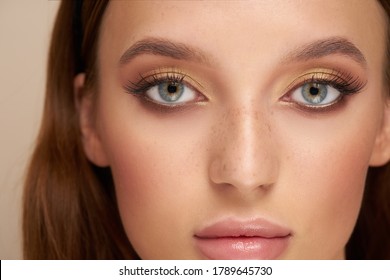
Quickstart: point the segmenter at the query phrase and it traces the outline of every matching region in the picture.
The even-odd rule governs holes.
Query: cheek
[[[364,190],[364,184],[367,166],[363,163],[367,158],[356,156],[353,150],[337,153],[339,159],[335,160],[329,159],[329,156],[314,154],[306,158],[306,163],[311,162],[310,166],[305,170],[295,174],[294,181],[298,182],[296,189],[296,193],[290,195],[289,199],[293,198],[293,202],[289,208],[294,214],[289,221],[292,221],[297,230],[295,247],[300,249],[295,251],[295,258],[331,259],[340,257],[349,238],[353,230],[360,208]],[[316,162],[321,162],[321,164],[316,164]],[[303,164],[302,160],[299,163]]]
[[[303,156],[297,159],[297,165],[306,166],[303,170],[296,170],[296,181],[299,182],[299,188],[300,194],[296,196],[299,203],[295,204],[298,213],[302,215],[300,220],[305,223],[302,227],[309,237],[317,238],[321,238],[328,243],[336,242],[342,248],[349,237],[355,223],[360,207],[363,193],[368,161],[368,153],[361,152],[357,152],[365,149],[364,143],[357,141],[346,146],[340,144],[339,139],[335,139],[327,145],[322,145],[321,151],[315,151],[315,148],[310,155]],[[329,246],[332,250],[338,246]],[[297,224],[301,223],[297,219]],[[312,248],[316,248],[315,244]],[[312,240],[316,242],[319,240]]]
[[[114,178],[119,210],[126,233],[135,250],[144,259],[195,258],[188,255],[188,250],[179,250],[183,246],[190,247],[188,236],[192,236],[191,228],[194,222],[196,215],[194,199],[198,194],[199,178],[204,178],[199,167],[202,155],[199,151],[201,146],[200,139],[204,134],[204,126],[199,125],[201,116],[196,112],[179,113],[173,117],[168,115],[162,117],[156,113],[146,112],[140,107],[133,107],[131,111],[140,121],[130,122],[121,126],[107,125],[104,140],[106,149],[109,153],[109,159]],[[107,124],[117,123],[109,116]],[[185,129],[191,126],[191,130]],[[201,185],[207,185],[203,181]]]
[[[290,219],[297,227],[296,238],[297,242],[295,245],[301,248],[295,258],[312,256],[314,258],[332,258],[341,252],[349,238],[354,226],[360,209],[364,188],[365,179],[379,121],[379,114],[374,109],[379,108],[375,101],[369,101],[361,98],[354,101],[340,113],[326,115],[311,119],[295,114],[288,114],[288,126],[279,127],[284,136],[279,144],[285,157],[280,173],[281,196],[286,200],[286,208],[291,210],[292,215]],[[277,123],[286,123],[287,119],[279,119]],[[368,106],[360,106],[365,102],[372,103]],[[287,115],[279,115],[285,118]]]

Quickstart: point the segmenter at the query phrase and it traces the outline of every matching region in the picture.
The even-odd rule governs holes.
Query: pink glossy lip
[[[291,230],[285,227],[273,223],[264,219],[254,219],[247,221],[240,221],[235,219],[229,218],[206,227],[197,232],[194,236],[196,246],[203,255],[209,259],[275,259],[283,253],[287,247],[291,236]]]

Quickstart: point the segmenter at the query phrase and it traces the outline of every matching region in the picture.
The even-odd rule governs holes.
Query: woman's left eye
[[[175,105],[187,103],[195,100],[197,95],[195,90],[186,85],[182,82],[170,81],[162,82],[149,88],[144,94],[151,100],[158,103],[166,105]]]
[[[318,107],[332,104],[338,101],[342,96],[341,92],[335,88],[325,83],[310,82],[306,83],[293,91],[290,95],[290,98],[295,102],[302,105],[307,106],[318,106]]]

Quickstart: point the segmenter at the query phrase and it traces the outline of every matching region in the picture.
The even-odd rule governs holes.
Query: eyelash
[[[366,83],[358,78],[352,74],[346,72],[336,71],[330,72],[314,72],[305,74],[297,78],[288,86],[286,91],[287,93],[282,96],[281,100],[292,103],[302,109],[309,111],[316,111],[318,112],[327,110],[333,108],[336,104],[340,104],[343,99],[347,96],[358,93],[365,87]],[[290,98],[294,91],[305,85],[306,84],[319,84],[329,86],[335,89],[340,92],[340,97],[330,104],[320,105],[301,104],[287,99]]]
[[[329,72],[331,73],[323,72],[314,72],[312,73],[304,74],[293,81],[291,84],[296,84],[296,81],[304,77],[311,76],[310,78],[306,78],[297,85],[293,87],[290,91],[298,88],[306,83],[314,83],[325,84],[333,87],[345,95],[349,95],[352,94],[357,93],[363,89],[365,85],[365,83],[359,80],[359,78],[352,75],[352,74],[341,72]]]
[[[333,71],[331,72],[317,72],[307,73],[298,77],[289,85],[285,91],[286,93],[279,99],[281,100],[294,105],[300,109],[312,112],[317,112],[326,111],[341,103],[346,96],[358,93],[365,87],[366,83],[359,79],[358,77],[346,72],[338,71]],[[182,84],[193,89],[200,96],[203,101],[208,99],[192,86],[191,83],[187,83],[185,79],[192,79],[187,75],[179,71],[171,71],[165,70],[146,76],[140,75],[140,80],[135,83],[130,81],[123,87],[127,92],[142,98],[163,110],[174,109],[178,107],[185,107],[186,103],[181,104],[169,105],[160,104],[150,99],[145,93],[148,90],[153,87],[163,83],[175,83]],[[306,84],[311,84],[309,83],[325,85],[332,87],[340,92],[340,97],[333,102],[323,105],[318,105],[302,104],[295,101],[291,101],[291,96],[293,92]]]
[[[156,73],[146,76],[142,76],[140,73],[140,79],[136,84],[130,81],[125,87],[126,91],[132,94],[143,94],[149,89],[153,87],[162,83],[183,83],[183,81],[187,76],[186,74],[179,72],[166,71],[162,72]]]

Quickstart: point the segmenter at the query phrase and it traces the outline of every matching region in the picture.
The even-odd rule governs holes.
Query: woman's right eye
[[[193,89],[189,86],[187,86],[184,82],[180,81],[167,81],[165,82],[161,82],[151,87],[144,92],[148,99],[154,102],[165,105],[180,105],[196,101],[198,93]]]
[[[197,102],[203,102],[209,99],[199,91],[197,89],[193,84],[197,84],[201,88],[201,84],[187,75],[178,71],[168,71],[164,69],[147,76],[144,76],[140,74],[141,80],[135,83],[130,81],[124,88],[127,92],[138,97],[143,99],[148,102],[167,107],[176,107],[190,105]]]

